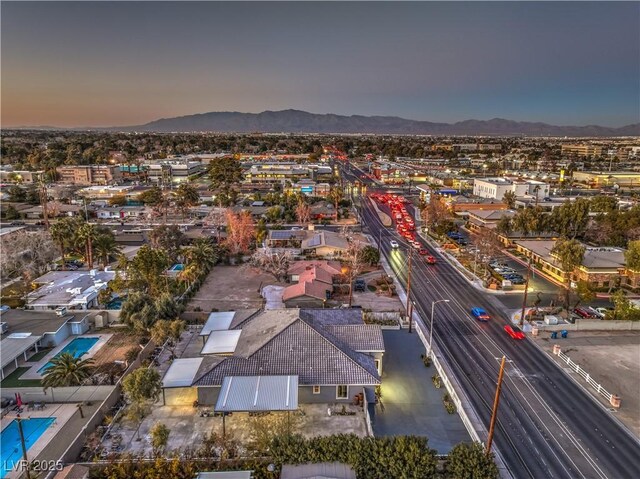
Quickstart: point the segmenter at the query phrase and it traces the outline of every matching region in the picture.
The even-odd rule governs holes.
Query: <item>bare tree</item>
[[[0,256],[0,271],[3,282],[21,273],[25,280],[29,281],[38,277],[46,272],[49,264],[53,262],[58,255],[58,250],[49,233],[45,231],[39,231],[31,232],[21,231],[3,238],[1,245],[2,254]]]
[[[256,251],[252,256],[251,261],[252,266],[259,268],[260,270],[272,275],[278,281],[283,280],[286,276],[292,257],[291,253],[287,251],[281,252],[277,252],[267,248]]]
[[[230,209],[226,211],[227,233],[226,244],[231,254],[246,253],[252,243],[255,236],[255,228],[253,221],[249,212],[243,211],[238,214],[233,213]]]
[[[352,306],[353,292],[353,283],[356,278],[364,269],[367,263],[363,254],[363,244],[358,241],[351,241],[348,246],[347,249],[343,255],[343,259],[348,268],[345,277],[349,284],[349,306]]]
[[[295,213],[299,223],[303,225],[309,223],[311,216],[311,209],[309,205],[305,202],[301,200],[298,204],[295,210]]]

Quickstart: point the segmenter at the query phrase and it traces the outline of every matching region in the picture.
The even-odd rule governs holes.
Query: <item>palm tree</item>
[[[93,359],[82,360],[80,357],[76,358],[71,353],[63,353],[49,361],[52,363],[46,370],[42,382],[44,388],[54,387],[75,386],[81,385],[84,380],[91,376],[93,368]]]
[[[93,242],[97,235],[97,230],[94,224],[86,222],[80,226],[80,227],[77,231],[77,237],[85,242],[85,258],[91,269],[93,266]]]
[[[54,242],[59,246],[62,259],[62,270],[66,269],[65,259],[66,249],[73,237],[74,233],[74,226],[70,218],[63,218],[51,225],[50,234]]]
[[[205,238],[197,238],[190,247],[186,248],[184,254],[188,264],[193,264],[199,266],[203,271],[207,272],[219,261],[219,253],[217,248],[213,245],[209,239]]]
[[[109,265],[109,256],[115,257],[119,252],[120,254],[121,246],[117,244],[113,234],[110,233],[100,234],[94,240],[93,244],[96,254],[102,261],[103,266],[106,267]]]

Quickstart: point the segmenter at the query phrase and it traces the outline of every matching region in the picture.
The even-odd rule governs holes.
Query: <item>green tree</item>
[[[640,309],[634,306],[628,298],[624,290],[619,289],[611,295],[611,301],[614,305],[613,314],[607,315],[607,319],[634,321],[640,321]]]
[[[590,211],[598,213],[609,213],[617,209],[618,205],[618,201],[617,198],[612,196],[599,195],[590,199]]]
[[[499,472],[494,460],[494,454],[487,455],[482,444],[478,443],[466,444],[468,443],[460,443],[453,448],[448,454],[446,464],[446,469],[452,479],[497,479],[499,476]]]
[[[17,185],[11,185],[7,191],[9,197],[9,201],[14,202],[22,202],[26,201],[27,197],[27,193],[24,188]]]
[[[590,201],[583,198],[579,198],[572,202],[568,200],[559,207],[554,209],[551,215],[551,222],[553,229],[559,233],[563,238],[574,239],[582,235],[586,232],[589,221]]]
[[[94,359],[88,359],[84,360],[75,357],[70,353],[65,352],[54,358],[50,361],[51,365],[46,369],[43,377],[42,384],[44,388],[54,387],[75,386],[79,386],[85,380],[92,375]]]
[[[186,323],[182,320],[157,320],[154,324],[150,331],[151,333],[151,337],[157,345],[161,345],[166,342],[172,354],[172,357],[175,356],[175,349],[177,346],[182,334],[186,328]]]
[[[78,221],[75,219],[70,217],[66,217],[60,219],[51,225],[49,232],[54,242],[58,245],[62,260],[62,270],[66,270],[66,263],[65,258],[67,250],[70,245],[79,226]]]
[[[117,206],[121,207],[126,205],[127,201],[126,196],[124,195],[115,195],[107,201],[110,206]]]
[[[126,271],[128,287],[135,290],[147,292],[152,295],[157,295],[168,288],[168,279],[166,275],[166,271],[170,264],[170,259],[164,251],[144,244],[138,251],[135,257],[129,263]]]
[[[124,378],[122,385],[125,396],[132,403],[128,408],[127,415],[130,419],[138,422],[137,432],[139,435],[139,430],[142,419],[147,415],[152,404],[159,398],[162,387],[161,377],[157,370],[150,368],[141,368],[135,370],[130,374]]]
[[[163,217],[163,222],[166,223],[168,209],[170,204],[170,200],[163,190],[156,186],[138,195],[138,200],[148,206],[152,207],[155,212]]]
[[[340,201],[343,199],[344,193],[343,189],[338,186],[333,186],[330,190],[327,199],[333,203],[335,211],[336,219],[338,219],[338,209]]]
[[[91,269],[94,263],[93,258],[93,242],[97,236],[98,231],[95,225],[87,222],[81,225],[76,231],[75,233],[78,239],[85,242],[85,259]]]
[[[569,309],[569,303],[571,287],[571,283],[575,269],[581,265],[584,257],[585,247],[578,241],[574,239],[569,240],[565,239],[559,239],[556,243],[551,252],[559,260],[562,270],[566,273],[567,277],[565,284],[565,308]]]
[[[632,271],[640,272],[640,240],[636,240],[634,241],[630,241],[626,250],[624,254],[625,258],[626,267]]]
[[[122,305],[121,313],[120,317],[123,322],[133,329],[140,331],[145,331],[151,328],[157,317],[154,303],[152,297],[147,293],[140,291],[131,291]]]
[[[199,204],[200,200],[200,197],[196,188],[192,184],[188,183],[181,183],[175,192],[176,206],[182,213],[184,217],[190,208]]]
[[[510,234],[513,228],[511,218],[505,215],[501,217],[496,226],[496,230],[500,233],[506,235]]]
[[[368,245],[362,248],[361,252],[361,256],[364,262],[370,266],[374,266],[378,264],[380,260],[380,254],[376,248],[372,246]]]
[[[236,193],[235,187],[242,181],[243,177],[242,167],[239,161],[231,157],[224,157],[211,162],[208,173],[211,189],[217,192],[232,201],[235,197]]]
[[[152,428],[150,432],[151,438],[151,443],[153,451],[154,456],[158,456],[162,449],[165,448],[168,442],[170,432],[169,428],[165,424],[158,422]]]
[[[509,190],[504,193],[502,200],[508,207],[510,209],[514,209],[515,207],[515,202],[517,198],[517,197],[514,191]]]
[[[177,225],[161,225],[154,228],[151,232],[149,236],[151,246],[165,252],[171,261],[177,261],[180,251],[180,249],[185,240],[184,234]]]
[[[188,265],[193,265],[197,267],[199,272],[206,275],[210,270],[220,259],[220,254],[219,250],[212,242],[209,238],[197,238],[191,245],[183,250],[184,257]]]
[[[101,260],[103,267],[107,267],[109,264],[109,258],[114,257],[121,252],[121,246],[117,243],[113,234],[109,229],[105,231],[100,231],[93,242],[94,251],[99,260]]]
[[[20,216],[16,208],[12,205],[8,205],[6,209],[4,214],[4,218],[7,220],[14,220],[20,218]]]
[[[576,290],[577,300],[573,307],[575,308],[581,303],[588,303],[592,301],[596,298],[596,291],[594,286],[590,283],[586,281],[581,280],[576,283]]]

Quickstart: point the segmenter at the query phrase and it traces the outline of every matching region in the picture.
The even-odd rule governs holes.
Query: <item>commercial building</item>
[[[520,180],[496,177],[497,178],[478,178],[474,180],[473,190],[473,194],[478,197],[502,200],[506,192],[511,191],[518,197],[529,196],[537,197],[539,200],[549,196],[549,185],[543,182],[532,180]]]
[[[205,166],[201,161],[187,158],[181,159],[169,159],[161,161],[151,162],[147,163],[147,177],[154,183],[162,185],[169,185],[174,183],[178,183],[189,180],[198,176],[206,170]]]
[[[640,172],[598,172],[576,171],[572,173],[574,181],[585,183],[595,188],[606,187],[618,185],[620,187],[636,187],[640,186]]]
[[[5,182],[20,184],[30,184],[38,182],[42,176],[44,172],[43,170],[37,171],[14,170],[8,165],[0,170],[0,181]]]
[[[561,147],[561,154],[571,154],[579,156],[587,157],[592,156],[601,156],[603,153],[603,147],[601,146],[586,144],[563,144]]]
[[[596,288],[612,288],[627,282],[627,274],[625,266],[624,249],[615,247],[595,247],[585,246],[585,253],[581,266],[570,272],[564,271],[556,254],[552,252],[556,242],[552,240],[516,240],[515,244],[517,251],[528,257],[545,273],[561,283],[582,281],[586,281]]]
[[[116,183],[122,180],[122,175],[119,166],[109,165],[77,165],[75,166],[60,166],[56,168],[59,182],[76,185],[107,185]]]

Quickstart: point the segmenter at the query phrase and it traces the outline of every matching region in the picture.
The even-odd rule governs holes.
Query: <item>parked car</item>
[[[582,318],[587,319],[587,318],[591,318],[591,313],[587,310],[583,308],[575,308],[573,312]]]
[[[355,280],[354,285],[354,291],[359,291],[364,292],[366,289],[366,282],[364,279],[360,278],[359,278]]]
[[[476,319],[482,322],[487,322],[490,318],[490,317],[486,311],[483,308],[475,307],[471,309],[471,313],[475,319]]]
[[[611,310],[607,308],[602,307],[598,307],[594,309],[601,314],[602,314],[604,318]]]
[[[514,339],[521,340],[525,338],[525,334],[516,326],[506,325],[504,327],[505,332],[512,338]]]
[[[395,249],[399,248],[399,246],[398,242],[394,240],[390,240],[390,246]]]
[[[587,307],[583,309],[585,309],[592,314],[591,315],[591,316],[599,319],[604,319],[605,315],[605,313],[602,313],[595,308],[591,307]]]

